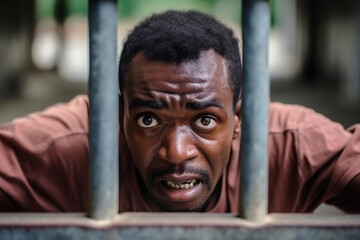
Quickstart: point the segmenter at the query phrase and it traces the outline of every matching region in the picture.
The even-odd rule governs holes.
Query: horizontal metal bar
[[[349,215],[327,216],[304,214],[269,214],[262,222],[252,222],[238,218],[234,215],[228,214],[202,214],[180,213],[126,213],[117,215],[113,220],[96,221],[88,218],[83,214],[0,214],[0,239],[9,239],[93,239],[211,239],[286,239],[360,239],[360,215]]]

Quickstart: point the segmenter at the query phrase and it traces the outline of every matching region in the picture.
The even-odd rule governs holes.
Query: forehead
[[[129,96],[138,95],[149,96],[152,98],[156,98],[157,93],[166,93],[169,95],[175,95],[181,97],[187,96],[194,99],[203,99],[207,96],[217,94],[223,94],[232,95],[232,90],[229,83],[228,72],[228,62],[221,56],[212,50],[202,51],[198,59],[186,61],[180,64],[169,63],[161,61],[148,60],[143,52],[136,54],[131,63],[124,85],[124,93]]]

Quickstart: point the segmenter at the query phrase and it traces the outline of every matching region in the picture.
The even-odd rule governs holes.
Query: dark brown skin
[[[148,61],[142,52],[138,53],[132,60],[124,87],[123,98],[120,105],[120,124],[128,144],[130,153],[145,187],[147,195],[161,208],[168,211],[201,211],[206,204],[210,196],[216,197],[218,193],[216,186],[220,179],[228,162],[232,139],[238,136],[240,129],[240,103],[233,112],[233,92],[230,86],[227,71],[227,61],[211,49],[201,53],[199,59],[178,65],[166,63],[159,61]],[[168,181],[180,186],[195,180],[197,181],[188,189],[176,189],[167,185]]]
[[[232,139],[238,136],[240,129],[240,102],[233,112],[233,93],[229,83],[226,60],[212,50],[208,50],[202,53],[198,60],[186,62],[179,66],[159,61],[148,61],[141,51],[133,59],[128,73],[123,94],[123,99],[120,103],[120,127],[128,144],[131,156],[138,170],[145,197],[165,211],[201,211],[206,206],[212,204],[217,201],[208,201],[209,197],[216,200],[219,188],[216,187],[228,162]],[[348,185],[336,200],[335,205],[346,212],[360,213],[360,175],[358,175]],[[175,189],[167,186],[166,182],[170,181],[176,184],[180,184],[194,179],[198,182],[192,189]]]

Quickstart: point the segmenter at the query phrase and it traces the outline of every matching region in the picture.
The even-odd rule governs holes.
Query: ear
[[[240,133],[241,127],[241,98],[237,103],[235,107],[234,118],[234,126],[233,139],[238,138]]]

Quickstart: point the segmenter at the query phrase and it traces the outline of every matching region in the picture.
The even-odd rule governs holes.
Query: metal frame
[[[106,239],[135,239],[139,240],[178,239],[184,240],[189,239],[223,240],[232,239],[259,239],[263,240],[296,239],[336,240],[343,239],[360,239],[360,215],[353,215],[321,217],[317,215],[289,214],[283,215],[270,214],[260,222],[252,222],[241,219],[234,215],[226,214],[158,213],[122,213],[112,220],[93,220],[88,218],[83,214],[32,214],[31,216],[15,214],[2,215],[0,219],[0,238],[21,240],[34,239]]]
[[[268,0],[244,0],[244,79],[242,157],[242,183],[241,216],[252,221],[244,220],[233,214],[146,213],[125,213],[117,214],[118,194],[118,143],[117,134],[118,104],[116,72],[116,0],[89,0],[90,12],[89,19],[90,29],[90,81],[91,127],[90,140],[91,152],[90,171],[91,209],[88,214],[0,214],[0,239],[151,239],[348,239],[360,239],[360,215],[327,216],[299,214],[267,214],[267,106],[269,97],[267,55],[267,37],[269,29]],[[263,126],[257,131],[251,123],[255,123],[256,127]],[[261,115],[261,120],[257,119]]]

